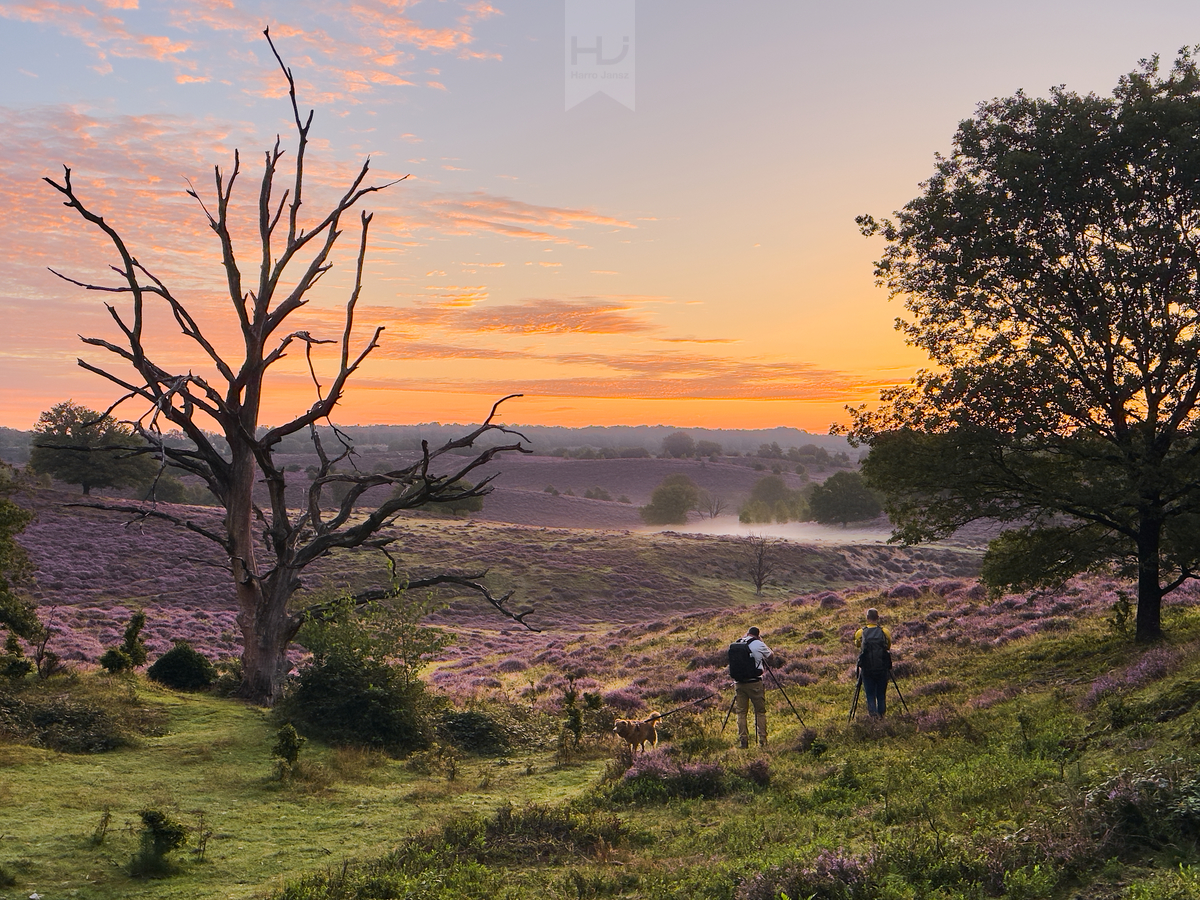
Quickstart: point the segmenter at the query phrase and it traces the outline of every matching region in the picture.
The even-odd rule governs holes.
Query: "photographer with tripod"
[[[731,645],[729,651],[730,673],[736,684],[734,704],[737,714],[739,745],[743,750],[749,747],[749,739],[747,715],[749,706],[753,704],[755,715],[755,728],[759,747],[766,747],[767,739],[765,689],[763,678],[766,661],[773,655],[771,649],[761,640],[759,627],[750,627],[745,635]]]
[[[859,683],[866,696],[868,715],[873,718],[882,718],[886,712],[886,696],[892,665],[890,650],[891,636],[887,629],[881,625],[877,608],[869,608],[866,614],[867,624],[856,632],[854,642],[860,653],[858,661]]]

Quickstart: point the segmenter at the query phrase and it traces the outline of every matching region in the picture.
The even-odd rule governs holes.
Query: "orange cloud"
[[[552,232],[569,231],[588,224],[620,228],[635,228],[631,223],[590,210],[533,204],[481,191],[458,195],[442,195],[419,202],[423,223],[434,226],[444,233],[458,235],[491,232],[513,237],[564,244],[576,243],[573,239]]]
[[[102,60],[107,53],[117,57],[150,59],[161,61],[173,59],[189,49],[190,43],[172,40],[166,36],[137,34],[129,30],[118,15],[101,13],[84,3],[69,3],[56,0],[9,0],[0,6],[0,17],[18,21],[47,25],[97,51]],[[101,4],[110,9],[128,10],[137,9],[136,0],[117,0]]]
[[[454,325],[456,329],[477,332],[497,332],[532,335],[537,334],[636,334],[653,330],[655,326],[633,314],[628,306],[611,303],[603,304],[546,299],[517,304],[508,304],[473,310],[456,318]]]

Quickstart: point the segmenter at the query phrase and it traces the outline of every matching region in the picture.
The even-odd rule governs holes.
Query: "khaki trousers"
[[[758,744],[764,748],[767,742],[765,686],[762,681],[754,682],[739,682],[736,687],[735,702],[740,747],[748,747],[749,735],[747,717],[748,708],[752,703],[755,713],[755,727]]]

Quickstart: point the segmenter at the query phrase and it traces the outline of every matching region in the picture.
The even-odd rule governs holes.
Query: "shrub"
[[[611,799],[617,802],[666,802],[672,799],[711,799],[725,795],[729,790],[729,779],[721,766],[713,763],[678,764],[660,749],[638,754],[620,781],[611,788]]]
[[[311,619],[302,628],[296,640],[313,654],[278,708],[280,716],[295,724],[300,732],[332,744],[366,746],[401,754],[430,745],[433,728],[429,717],[437,705],[416,675],[425,657],[443,647],[449,640],[441,631],[417,624],[425,610],[413,604],[391,613],[380,608],[356,610],[351,601],[337,602],[322,619]]]
[[[187,641],[180,640],[174,642],[173,648],[161,656],[149,668],[146,673],[149,678],[172,689],[184,691],[206,690],[216,680],[217,674],[215,668],[207,658],[195,650]]]
[[[870,857],[863,859],[838,851],[822,850],[811,863],[773,867],[756,875],[741,885],[736,895],[737,900],[776,900],[782,896],[812,900],[867,900],[876,896],[872,875],[874,860]]]
[[[639,510],[644,521],[651,525],[674,524],[686,524],[688,517],[688,513],[695,508],[699,500],[699,491],[695,484],[684,474],[678,473],[667,477],[654,490],[649,504]]]
[[[532,858],[543,862],[583,853],[591,855],[605,845],[618,846],[627,837],[627,826],[618,816],[598,811],[580,812],[567,807],[530,804],[518,809],[507,803],[490,818],[459,818],[443,827],[435,842],[449,852],[474,858],[479,862],[493,863],[509,861],[525,865]]]
[[[124,633],[122,645],[118,648],[110,648],[99,658],[100,665],[112,674],[128,671],[145,664],[148,658],[148,652],[145,644],[141,637],[141,633],[146,621],[145,612],[139,611],[133,614]]]
[[[140,846],[130,863],[130,874],[135,877],[161,877],[171,874],[174,868],[166,858],[167,854],[183,845],[187,839],[187,828],[162,811],[151,809],[143,809],[138,813],[144,823],[140,838]]]
[[[300,751],[307,740],[299,735],[293,725],[287,723],[279,729],[276,736],[276,742],[272,750],[272,756],[279,760],[278,769],[281,780],[288,778],[297,766]]]
[[[98,706],[57,696],[48,702],[26,705],[27,724],[39,746],[67,753],[92,753],[105,752],[125,745],[127,741],[117,721],[105,710]]]
[[[10,632],[6,639],[4,652],[0,656],[0,676],[15,681],[22,681],[34,668],[34,662],[25,656],[23,649],[16,635]]]
[[[429,745],[429,725],[427,715],[431,702],[420,682],[404,683],[386,662],[347,655],[336,654],[309,662],[302,670],[294,688],[281,705],[281,713],[294,721],[304,733],[335,745],[363,745],[399,752],[423,748]]]
[[[509,749],[509,739],[503,727],[493,719],[483,713],[475,711],[448,711],[443,713],[439,725],[439,730],[451,744],[464,751],[485,756],[501,755]]]

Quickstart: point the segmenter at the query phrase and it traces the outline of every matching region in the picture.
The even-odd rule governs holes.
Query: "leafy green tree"
[[[691,457],[696,454],[696,446],[692,437],[683,431],[676,431],[664,438],[662,444],[664,453],[674,458],[680,458]]]
[[[880,515],[883,509],[878,497],[872,492],[858,472],[840,471],[835,473],[824,482],[813,487],[809,502],[809,509],[812,519],[823,524],[839,523],[844,526],[850,522],[872,519]]]
[[[278,709],[279,715],[295,723],[299,731],[332,743],[374,746],[395,752],[427,747],[431,725],[427,716],[434,706],[418,676],[423,661],[446,645],[450,638],[440,630],[421,625],[419,619],[429,608],[410,605],[392,611],[376,604],[357,611],[351,598],[344,598],[331,604],[323,616],[309,617],[296,638],[312,655]]]
[[[33,430],[33,446],[28,465],[35,471],[48,474],[64,483],[81,485],[84,495],[90,494],[92,488],[133,486],[151,482],[158,464],[145,451],[148,445],[128,427],[119,423],[111,417],[68,400],[42,412]]]
[[[701,440],[695,443],[695,455],[699,457],[714,457],[722,455],[723,449],[721,444],[713,441],[705,440]]]
[[[859,217],[864,233],[882,235],[889,243],[875,273],[905,304],[912,317],[897,327],[934,362],[908,385],[885,393],[879,411],[857,413],[852,436],[873,448],[863,468],[870,483],[883,491],[899,537],[911,542],[942,537],[974,519],[993,519],[1017,526],[990,547],[984,570],[992,588],[1033,586],[1093,568],[1112,566],[1137,578],[1137,637],[1145,641],[1161,635],[1161,599],[1200,570],[1200,261],[1200,80],[1193,50],[1185,49],[1165,76],[1156,57],[1122,78],[1111,96],[1083,95],[1056,87],[1045,100],[1018,94],[982,104],[958,129],[952,151],[894,222]]]
[[[641,516],[646,523],[651,525],[674,524],[686,524],[689,512],[695,508],[700,501],[700,492],[696,485],[685,474],[677,473],[666,477],[652,493],[650,503],[639,510]]]
[[[0,463],[0,627],[20,637],[28,639],[35,637],[42,627],[37,617],[34,604],[16,593],[13,583],[27,576],[31,567],[25,551],[15,540],[33,518],[33,513],[17,505],[10,497],[19,484],[12,466]]]
[[[744,523],[786,522],[805,518],[808,508],[803,491],[789,489],[780,475],[770,475],[759,479],[755,484],[746,503],[739,512],[739,520]]]

